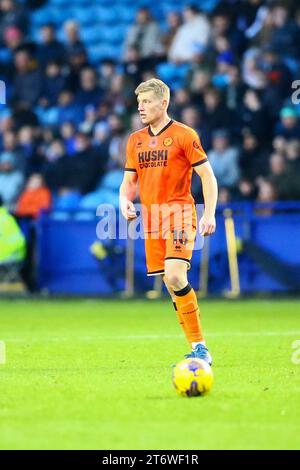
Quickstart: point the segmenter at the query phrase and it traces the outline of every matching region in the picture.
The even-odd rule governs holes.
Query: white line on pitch
[[[6,341],[17,342],[27,342],[31,343],[39,341],[52,341],[54,342],[76,340],[83,341],[113,340],[151,340],[174,339],[181,339],[183,335],[178,334],[174,335],[118,335],[80,336],[73,335],[67,336],[53,336],[45,337],[41,340],[35,338],[31,336],[27,338],[6,338]],[[229,335],[233,337],[300,337],[300,331],[273,332],[275,331],[267,332],[224,332],[207,333],[206,337],[222,337]]]

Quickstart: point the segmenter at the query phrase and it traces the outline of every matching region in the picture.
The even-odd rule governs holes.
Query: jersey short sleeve
[[[136,171],[136,165],[134,157],[134,139],[132,135],[130,135],[128,139],[127,145],[126,148],[126,156],[125,171],[137,172]]]
[[[184,133],[183,140],[183,146],[186,156],[190,163],[193,168],[204,163],[208,161],[207,156],[203,148],[199,137],[196,131],[191,128],[187,128]]]

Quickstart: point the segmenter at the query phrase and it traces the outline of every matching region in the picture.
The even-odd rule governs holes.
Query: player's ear
[[[162,110],[163,108],[166,109],[167,107],[167,100],[163,99],[165,100],[162,100],[161,105]]]

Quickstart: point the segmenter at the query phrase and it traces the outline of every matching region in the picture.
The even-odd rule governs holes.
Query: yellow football
[[[173,369],[173,383],[178,394],[182,396],[192,397],[202,395],[209,392],[211,390],[213,383],[213,373],[211,368],[207,362],[201,359],[195,358],[188,358],[178,363]]]

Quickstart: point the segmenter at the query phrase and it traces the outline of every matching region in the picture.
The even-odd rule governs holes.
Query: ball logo
[[[163,143],[165,146],[169,146],[173,143],[173,139],[170,137],[168,138],[166,138]]]
[[[196,140],[192,142],[194,143],[193,144],[194,148],[196,148],[198,151],[200,148],[200,146]]]

